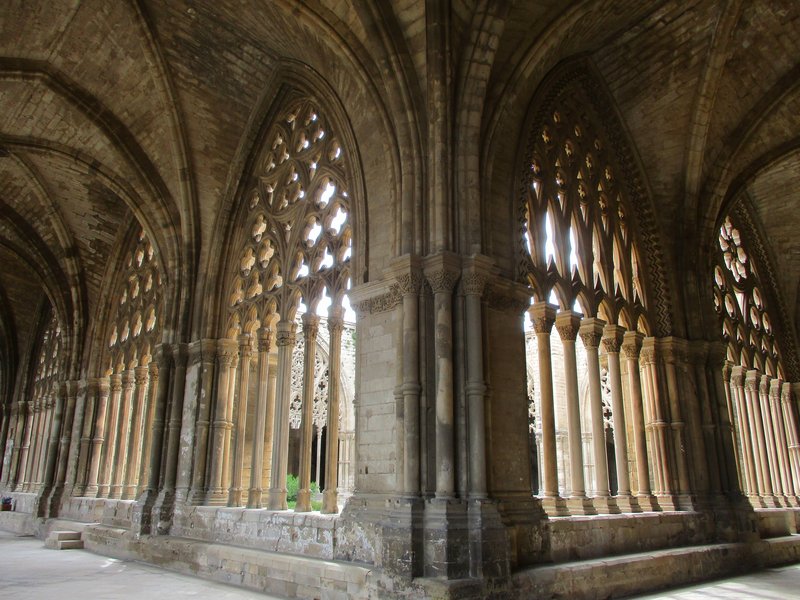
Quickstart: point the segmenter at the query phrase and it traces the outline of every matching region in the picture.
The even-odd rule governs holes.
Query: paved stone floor
[[[638,600],[748,600],[795,600],[800,598],[800,563],[783,567],[769,569],[762,571],[732,578],[683,587],[659,593],[634,597]]]
[[[278,597],[258,594],[254,592],[179,574],[139,563],[114,559],[79,550],[56,551],[44,548],[43,541],[32,537],[20,537],[0,530],[0,599],[29,600],[107,600],[148,598],[238,600],[257,598],[261,600],[278,600]],[[639,600],[783,600],[800,598],[800,563],[709,583],[700,584],[643,596],[635,596]]]
[[[108,558],[81,550],[47,550],[42,540],[31,537],[18,537],[11,533],[0,531],[0,599],[29,600],[62,600],[171,599],[189,599],[242,600],[255,598],[269,600],[278,598],[164,570],[139,563]]]

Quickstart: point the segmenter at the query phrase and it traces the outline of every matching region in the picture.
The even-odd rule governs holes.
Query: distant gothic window
[[[759,370],[768,375],[783,378],[784,371],[770,318],[762,293],[757,267],[746,249],[740,231],[728,215],[721,225],[718,237],[719,250],[713,280],[715,309],[720,316],[722,324],[722,334],[728,345],[728,359],[736,366]]]
[[[578,304],[578,310],[587,315],[596,315],[599,309],[609,322],[616,322],[619,314],[631,328],[636,330],[639,318],[645,314],[646,302],[639,270],[638,251],[627,199],[600,128],[592,123],[586,110],[564,96],[558,109],[549,114],[534,133],[531,142],[522,217],[523,270],[537,300],[547,300],[568,309]]]
[[[160,264],[153,246],[144,230],[140,229],[124,258],[123,270],[114,299],[114,305],[111,315],[111,325],[107,340],[107,347],[109,355],[108,368],[111,373],[118,365],[145,364],[151,353],[154,345],[160,341],[162,300],[162,282]]]
[[[345,157],[339,140],[311,101],[304,99],[295,102],[274,124],[267,137],[268,149],[257,174],[257,182],[247,195],[247,210],[243,230],[247,235],[241,242],[237,269],[228,295],[232,329],[241,329],[255,320],[265,321],[268,314],[276,311],[282,318],[292,320],[297,309],[323,313],[331,303],[341,304],[350,283],[350,259],[352,248],[352,230],[349,217],[351,211]]]

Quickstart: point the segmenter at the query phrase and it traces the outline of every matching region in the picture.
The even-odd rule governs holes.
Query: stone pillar
[[[599,345],[601,341],[603,329],[606,324],[603,320],[596,318],[583,318],[579,332],[586,351],[589,383],[589,402],[596,485],[594,492],[593,504],[598,512],[607,513],[620,512],[614,501],[610,498],[609,481],[609,475],[606,452],[605,431],[602,397],[599,358]]]
[[[257,400],[252,449],[250,484],[247,508],[261,508],[263,491],[262,483],[265,443],[271,444],[273,422],[268,412],[275,412],[269,410],[268,386],[269,382],[269,356],[272,339],[272,330],[267,328],[261,328],[258,333],[258,381]],[[268,427],[270,435],[266,436]]]
[[[94,497],[99,496],[98,478],[100,470],[101,459],[101,455],[105,439],[105,431],[107,408],[110,391],[110,382],[109,378],[101,378],[97,380],[97,388],[94,432],[91,441],[89,466],[84,494],[89,497]]]
[[[468,269],[462,275],[463,290],[465,297],[466,359],[466,382],[468,433],[468,476],[468,497],[478,499],[486,498],[488,494],[486,464],[485,398],[487,389],[484,378],[483,359],[483,324],[481,300],[486,282],[485,275]]]
[[[769,478],[770,486],[769,493],[772,497],[773,501],[777,502],[777,496],[780,495],[780,475],[778,462],[775,436],[769,400],[769,385],[770,377],[767,375],[763,375],[756,381],[759,406],[761,413],[766,459],[766,468],[769,474]]]
[[[426,266],[425,276],[433,291],[435,375],[436,388],[435,399],[435,494],[437,498],[452,498],[455,491],[454,415],[453,378],[453,359],[452,348],[453,336],[452,313],[452,291],[459,274],[454,265],[450,264],[449,255],[437,255]]]
[[[99,380],[93,377],[87,384],[85,406],[80,432],[77,463],[75,469],[74,492],[77,497],[86,495],[91,456],[92,442],[92,432],[97,409]]]
[[[232,453],[232,441],[234,425],[234,406],[236,394],[236,374],[238,371],[239,353],[235,351],[228,372],[228,386],[227,401],[225,419],[226,423],[225,432],[223,457],[222,480],[223,493],[224,498],[219,499],[227,503],[231,481],[231,473],[233,460]]]
[[[116,444],[115,464],[113,468],[112,485],[108,497],[118,499],[122,497],[126,463],[128,459],[128,436],[131,426],[131,417],[132,401],[135,379],[133,370],[127,370],[122,375],[122,398],[119,412],[118,429]]]
[[[539,373],[539,384],[541,403],[542,457],[543,473],[540,492],[544,509],[551,515],[567,515],[566,505],[559,495],[558,482],[555,416],[550,339],[550,333],[556,317],[556,308],[545,302],[536,302],[527,310],[536,336]]]
[[[566,403],[571,487],[568,505],[570,512],[574,514],[591,514],[595,512],[592,504],[586,496],[582,442],[579,388],[578,383],[576,348],[576,341],[580,324],[581,314],[570,311],[561,311],[555,319],[555,325],[561,340],[564,354],[565,398]]]
[[[669,444],[666,433],[667,425],[662,404],[662,392],[660,386],[660,381],[655,338],[649,337],[644,339],[640,356],[640,361],[643,367],[643,392],[645,399],[646,410],[645,414],[647,431],[649,431],[651,443],[649,447],[652,455],[652,465],[654,477],[654,491],[659,505],[666,510],[675,510],[678,506],[677,500],[674,496],[672,477],[673,468],[670,457]]]
[[[31,438],[35,414],[30,402],[25,402],[21,403],[27,410],[23,409],[20,413],[24,415],[24,425],[19,454],[19,460],[17,470],[15,491],[23,491],[28,479],[28,458],[30,451]]]
[[[756,370],[748,370],[745,377],[745,396],[749,411],[751,438],[754,443],[754,459],[756,467],[756,476],[758,484],[758,492],[764,502],[769,506],[774,506],[772,499],[772,488],[767,455],[762,416],[760,406],[759,393],[760,373]]]
[[[402,346],[403,350],[402,375],[403,419],[403,473],[402,492],[411,497],[417,497],[420,492],[420,397],[421,388],[419,368],[419,294],[422,284],[422,275],[413,265],[410,272],[397,277],[402,295]]]
[[[759,502],[758,481],[755,456],[756,450],[750,425],[751,416],[745,396],[744,383],[744,369],[738,365],[731,368],[730,381],[731,390],[737,414],[737,426],[741,448],[743,486],[747,494],[751,497],[751,501]]]
[[[295,512],[311,512],[311,460],[313,428],[314,383],[317,337],[319,322],[319,317],[309,311],[302,315],[305,354],[304,352],[300,437],[298,491]],[[329,385],[337,385],[337,381],[331,380]]]
[[[229,379],[235,354],[238,350],[236,341],[221,338],[218,342],[217,351],[217,377],[216,400],[211,437],[211,460],[209,472],[208,491],[206,503],[216,505],[220,504],[227,500],[227,485],[223,480],[226,440],[230,433],[232,425],[228,419],[229,392],[230,394]]]
[[[731,363],[726,360],[726,349],[723,342],[712,343],[709,355],[710,359],[710,369],[709,374],[711,383],[710,392],[714,396],[711,400],[716,402],[719,408],[717,434],[720,460],[724,461],[727,483],[723,490],[732,496],[736,496],[745,489],[743,471],[744,467],[735,427],[737,412],[734,407],[735,403],[730,383],[731,377]]]
[[[296,339],[296,325],[292,322],[283,320],[278,323],[276,339],[278,350],[277,379],[272,446],[272,464],[270,474],[270,484],[268,506],[269,510],[284,510],[288,507],[286,499],[286,480],[288,468],[289,420],[289,408],[291,392],[291,371],[292,355]]]
[[[99,497],[109,497],[112,482],[113,470],[117,449],[118,423],[121,404],[122,390],[122,376],[118,373],[113,373],[110,378],[111,399],[105,429],[107,436],[104,446],[104,464],[98,494]]]
[[[188,392],[184,398],[183,404],[179,458],[175,495],[175,501],[179,502],[187,496],[186,500],[191,504],[202,504],[207,497],[206,469],[208,461],[215,365],[217,360],[217,341],[212,339],[204,339],[190,344],[185,388]]]
[[[124,480],[123,499],[135,499],[138,493],[139,479],[139,468],[142,461],[142,432],[144,425],[144,417],[146,412],[147,396],[149,380],[149,367],[145,365],[139,365],[134,369],[135,387],[135,397],[131,419],[131,429],[128,444],[128,455]]]
[[[159,533],[167,532],[171,523],[173,505],[178,499],[178,491],[183,490],[181,500],[187,500],[189,471],[180,469],[181,461],[180,454],[182,431],[185,413],[185,399],[189,346],[182,344],[175,344],[169,347],[170,356],[166,356],[159,374],[158,402],[163,402],[163,412],[167,422],[161,427],[167,427],[164,435],[154,439],[162,439],[166,447],[162,450],[158,449],[155,444],[150,458],[150,475],[147,486],[154,492],[160,488],[153,510],[153,517]],[[185,450],[187,458],[192,458],[191,448],[187,446]],[[168,369],[166,374],[161,372],[164,368]],[[155,426],[154,435],[159,430]]]
[[[722,480],[726,475],[721,466],[723,449],[719,443],[719,438],[717,424],[722,422],[718,410],[717,398],[709,389],[707,371],[718,367],[708,365],[708,349],[707,344],[695,341],[691,342],[692,346],[690,351],[688,368],[693,369],[697,392],[697,410],[700,414],[701,423],[699,428],[707,463],[708,493],[716,502],[723,487]],[[697,424],[694,429],[698,429]]]
[[[628,455],[627,426],[625,415],[622,387],[620,355],[620,350],[625,331],[623,327],[616,325],[606,325],[603,329],[602,343],[607,356],[608,368],[608,377],[611,390],[612,414],[614,437],[615,458],[618,488],[616,501],[620,509],[627,511],[640,511],[639,507],[631,493],[630,478],[628,470]]]
[[[232,470],[231,485],[228,498],[228,506],[242,506],[242,483],[246,435],[247,415],[249,400],[249,379],[252,348],[249,334],[244,334],[239,337],[239,392],[234,433],[233,465]]]
[[[340,305],[332,304],[329,310],[328,324],[330,344],[329,353],[329,372],[327,428],[325,476],[325,487],[323,491],[323,500],[322,513],[330,514],[338,512],[338,479],[339,423],[339,403],[341,356],[341,339],[343,327],[343,310]]]
[[[636,465],[637,481],[637,500],[641,508],[645,510],[655,510],[657,506],[651,490],[644,411],[639,360],[644,335],[635,331],[626,331],[623,336],[622,350],[626,359],[630,413],[632,421],[633,446]]]
[[[791,486],[795,499],[800,498],[800,435],[798,435],[797,415],[792,400],[792,384],[787,382],[782,384],[781,393],[781,401],[784,423],[787,437],[789,461],[792,482]]]
[[[672,444],[674,463],[677,467],[677,491],[681,508],[692,508],[692,502],[691,498],[692,488],[689,477],[686,425],[684,421],[681,406],[682,396],[677,374],[677,366],[682,350],[678,345],[678,341],[671,338],[664,341],[665,346],[663,354],[667,388],[667,395],[669,410],[669,428],[672,434]],[[700,473],[705,473],[705,465],[699,462],[693,466]],[[701,451],[699,458],[704,459]]]
[[[45,469],[41,478],[43,486],[38,509],[38,516],[47,516],[46,507],[47,503],[45,497],[58,482],[57,464],[60,450],[65,455],[69,441],[68,435],[66,442],[60,444],[62,422],[66,422],[64,414],[67,410],[68,398],[71,398],[73,412],[77,389],[77,382],[62,382],[58,388],[52,425],[49,429],[49,440],[40,439],[40,443],[46,448]],[[66,457],[64,456],[64,475],[66,471]]]
[[[163,446],[163,441],[166,401],[166,390],[161,396],[160,383],[160,373],[167,360],[164,356],[163,348],[161,346],[148,366],[148,393],[145,401],[146,409],[144,413],[142,440],[137,479],[139,492],[149,490],[156,492],[158,485],[158,477],[152,489],[150,486],[151,456],[154,451],[158,453],[159,461],[156,465],[156,471],[160,470],[160,459]]]
[[[783,497],[783,501],[788,503],[793,495],[793,491],[791,488],[791,478],[788,455],[788,444],[783,419],[780,396],[782,381],[776,378],[771,378],[769,384],[769,399],[770,413],[772,419],[779,473],[780,485],[779,490]]]

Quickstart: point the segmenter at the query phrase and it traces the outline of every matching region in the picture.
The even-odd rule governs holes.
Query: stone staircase
[[[74,549],[83,549],[84,545],[81,532],[60,530],[52,530],[45,540],[45,548],[61,550]]]

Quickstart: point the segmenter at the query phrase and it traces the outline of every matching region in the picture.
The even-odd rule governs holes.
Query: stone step
[[[127,530],[96,524],[84,528],[83,538],[89,551],[122,559],[137,560],[172,570],[288,598],[323,598],[327,600],[366,600],[368,596],[368,579],[372,567],[349,563],[295,555],[169,536],[147,536],[135,537]]]
[[[513,587],[520,597],[557,597],[595,599],[618,598],[649,591],[672,587],[800,560],[800,535],[791,535],[747,544],[741,543],[724,543],[683,547],[531,567],[516,572],[513,576]]]
[[[84,546],[82,539],[82,535],[80,532],[63,530],[52,530],[45,540],[45,547],[53,549],[63,550],[70,549],[82,549]]]

